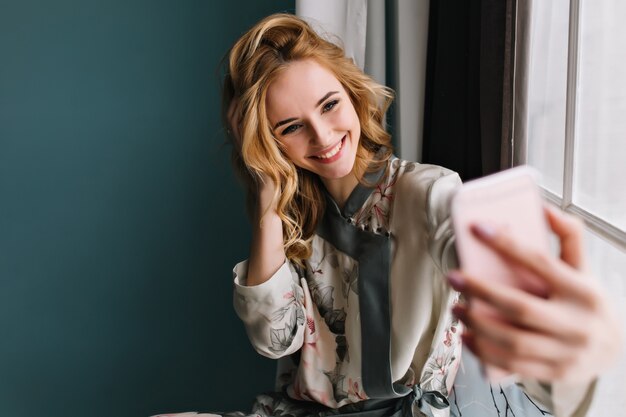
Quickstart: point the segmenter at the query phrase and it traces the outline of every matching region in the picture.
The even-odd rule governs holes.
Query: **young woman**
[[[582,230],[578,222],[553,209],[546,209],[547,220],[561,241],[561,260],[529,251],[489,225],[476,225],[475,234],[500,255],[544,278],[552,293],[545,299],[499,285],[488,285],[455,269],[454,236],[448,216],[449,199],[460,184],[458,175],[444,168],[404,161],[393,156],[389,133],[384,130],[384,114],[394,94],[373,81],[344,56],[343,49],[320,38],[304,21],[292,15],[280,14],[265,18],[240,38],[230,52],[224,90],[226,121],[233,144],[234,164],[247,187],[254,233],[249,260],[234,266],[234,305],[257,352],[278,360],[277,393],[258,396],[251,415],[289,415],[298,416],[348,414],[358,416],[462,415],[467,416],[491,415],[483,406],[471,408],[471,398],[450,400],[461,358],[461,342],[485,362],[519,375],[528,397],[528,415],[539,410],[532,397],[560,416],[583,415],[587,409],[594,378],[615,359],[619,346],[616,321],[585,268],[581,242]],[[498,311],[498,319],[471,308],[475,299],[482,299]],[[448,285],[465,294],[465,301],[458,304],[459,294]]]

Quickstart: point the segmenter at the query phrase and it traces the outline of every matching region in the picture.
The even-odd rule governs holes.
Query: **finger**
[[[476,340],[482,340],[505,351],[510,359],[529,359],[556,363],[573,360],[576,354],[575,345],[558,338],[511,325],[491,314],[488,309],[479,307],[476,303],[472,302],[469,307],[463,308],[455,307],[454,313],[466,326],[473,334]]]
[[[544,382],[554,381],[562,378],[566,367],[549,362],[524,358],[515,358],[511,357],[510,353],[484,339],[477,338],[470,332],[466,332],[463,336],[464,346],[468,348],[476,356],[484,363],[518,375],[524,378],[529,378],[538,380]]]
[[[472,227],[473,233],[486,245],[509,261],[524,267],[545,281],[555,291],[568,295],[577,299],[588,300],[589,283],[579,277],[579,272],[565,263],[549,254],[527,246],[520,243],[503,232],[489,225],[477,224]]]
[[[570,311],[572,307],[566,307],[564,303],[553,300],[545,300],[521,290],[510,286],[474,278],[459,271],[452,271],[447,275],[452,286],[469,300],[480,300],[495,309],[500,316],[512,324],[560,337],[567,340],[576,341],[581,338],[584,331],[581,327],[579,321],[571,319],[577,314]],[[570,314],[563,314],[566,308]]]
[[[582,270],[586,268],[583,237],[584,237],[584,225],[579,218],[569,215],[554,207],[546,205],[545,210],[546,218],[553,232],[559,237],[561,250],[561,259],[575,269]]]

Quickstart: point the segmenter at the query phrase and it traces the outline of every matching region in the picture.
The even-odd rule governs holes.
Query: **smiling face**
[[[354,182],[354,178],[350,175],[353,169],[361,132],[359,119],[348,94],[333,73],[313,60],[293,61],[269,86],[266,98],[267,115],[275,136],[280,142],[287,157],[297,166],[319,175],[325,184],[346,181]]]

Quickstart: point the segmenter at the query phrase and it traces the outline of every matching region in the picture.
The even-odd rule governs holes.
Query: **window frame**
[[[567,80],[566,89],[564,167],[562,189],[562,198],[541,186],[545,198],[567,212],[578,216],[583,219],[588,229],[614,246],[626,252],[626,232],[600,217],[573,203],[574,162],[575,158],[577,88],[579,68],[580,12],[580,0],[570,0],[569,4]],[[525,98],[528,90],[528,80],[529,44],[528,40],[531,16],[532,0],[520,0],[517,2],[516,21],[515,56],[514,72],[513,111],[514,117],[511,141],[513,145],[513,151],[510,157],[511,165],[519,165],[527,163],[528,130],[526,125],[527,121],[527,102]]]

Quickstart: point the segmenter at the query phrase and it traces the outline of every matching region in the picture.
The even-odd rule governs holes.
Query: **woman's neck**
[[[350,174],[344,177],[335,179],[329,179],[320,177],[322,182],[333,199],[340,209],[343,209],[346,202],[352,192],[359,183],[364,174],[365,169],[361,168],[360,169],[357,163],[353,168]],[[365,156],[369,164],[375,157],[375,153],[368,151]]]
[[[321,178],[322,182],[333,199],[342,210],[348,198],[359,182],[356,176],[351,172],[350,174],[342,178],[336,179],[331,179]]]

